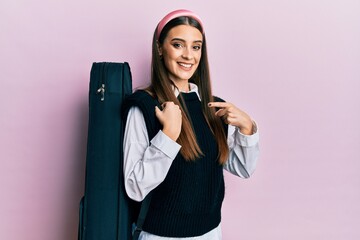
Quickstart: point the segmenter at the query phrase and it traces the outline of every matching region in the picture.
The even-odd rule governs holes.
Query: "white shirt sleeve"
[[[124,170],[125,188],[127,193],[130,198],[136,201],[142,201],[148,193],[159,185],[165,178],[172,163],[181,147],[180,145],[171,139],[160,130],[154,138],[149,142],[144,116],[138,107],[132,107],[128,113],[124,136],[124,142],[123,146],[124,152]]]
[[[228,161],[224,165],[224,169],[228,171],[233,174],[243,178],[249,178],[254,171],[257,164],[259,153],[259,135],[257,126],[254,122],[254,129],[252,135],[245,135],[241,133],[239,129],[233,126],[228,125],[228,135],[229,157]]]

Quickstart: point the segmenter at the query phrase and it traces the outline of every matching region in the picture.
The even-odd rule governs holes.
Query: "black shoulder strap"
[[[138,240],[139,237],[146,218],[147,212],[148,212],[151,201],[152,196],[152,192],[150,192],[142,202],[140,212],[137,220],[136,227],[133,234],[133,240]]]
[[[144,115],[144,118],[146,123],[148,135],[149,139],[152,139],[156,134],[160,123],[156,120],[154,108],[154,105],[158,106],[161,110],[160,104],[157,99],[151,96],[145,91],[139,90],[127,98],[124,105],[122,110],[123,114],[123,118],[125,119],[129,110],[131,106],[138,106],[141,110]],[[153,192],[150,192],[145,198],[142,202],[139,213],[136,223],[136,227],[133,233],[133,240],[138,240],[144,224],[150,205]]]
[[[136,106],[140,108],[142,112],[143,113],[149,139],[150,140],[156,135],[161,126],[155,115],[155,110],[154,106],[158,106],[161,110],[162,109],[160,104],[156,97],[155,98],[149,95],[146,91],[142,90],[139,90],[134,93],[126,98],[124,103],[122,107],[122,116],[125,122],[126,122],[126,118],[129,110],[132,106]]]

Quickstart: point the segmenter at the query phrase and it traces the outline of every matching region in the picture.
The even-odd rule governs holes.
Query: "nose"
[[[189,60],[193,59],[193,54],[191,50],[191,48],[190,50],[187,46],[186,48],[182,48],[184,49],[182,54],[182,58]]]

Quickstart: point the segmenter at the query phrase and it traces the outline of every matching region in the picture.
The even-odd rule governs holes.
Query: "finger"
[[[237,117],[235,113],[229,111],[227,115],[229,118],[234,118],[235,119]]]
[[[162,111],[157,107],[159,106],[155,106],[155,112],[156,116],[160,116],[158,115],[161,114]]]
[[[228,107],[230,104],[226,102],[209,102],[208,105],[209,107],[213,107],[224,108]]]
[[[155,107],[155,115],[158,120],[162,123],[163,112],[156,106]]]
[[[163,103],[162,106],[164,108],[168,107],[169,106],[175,105],[174,102],[170,101],[167,101]]]
[[[227,120],[227,124],[234,125],[234,122],[235,124],[237,119],[232,117],[227,117],[226,122]]]
[[[222,121],[227,124],[229,124],[229,121],[227,117],[226,116],[222,116],[224,117],[221,117]]]
[[[219,117],[223,117],[226,113],[226,110],[224,109],[220,109],[216,111],[215,114],[215,115]]]

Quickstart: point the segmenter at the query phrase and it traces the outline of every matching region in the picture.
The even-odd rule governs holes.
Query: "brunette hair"
[[[182,16],[169,21],[164,27],[158,38],[155,30],[153,38],[152,49],[151,78],[151,84],[146,90],[158,99],[160,103],[167,101],[171,101],[178,105],[182,112],[182,127],[181,132],[177,141],[182,147],[180,152],[186,160],[194,160],[203,154],[198,144],[193,130],[191,125],[191,121],[188,116],[186,107],[180,95],[179,101],[174,94],[173,88],[175,87],[173,83],[168,77],[168,72],[163,61],[159,53],[157,44],[162,45],[169,31],[174,27],[181,25],[188,25],[196,28],[203,34],[203,41],[201,51],[201,58],[197,69],[193,75],[189,80],[198,86],[199,92],[201,98],[202,110],[208,124],[216,139],[219,153],[218,155],[219,163],[224,164],[228,157],[229,152],[227,142],[227,138],[221,120],[215,116],[215,108],[208,108],[208,103],[214,100],[211,89],[211,85],[209,67],[207,54],[205,34],[203,32],[202,26],[193,18],[185,16]]]

